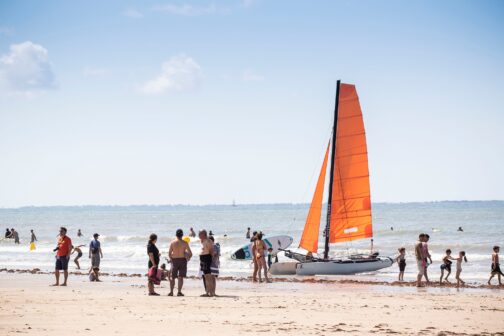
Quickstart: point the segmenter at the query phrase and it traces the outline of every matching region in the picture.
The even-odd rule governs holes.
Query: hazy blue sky
[[[373,201],[414,201],[504,198],[504,1],[127,1],[5,1],[0,1],[0,207],[28,205],[218,203],[309,202],[330,133],[336,78],[356,85],[361,99],[367,133]]]

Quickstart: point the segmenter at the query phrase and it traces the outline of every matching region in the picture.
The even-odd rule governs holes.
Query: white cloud
[[[100,68],[89,67],[85,67],[82,72],[83,76],[86,77],[100,77],[106,74],[107,74],[108,71],[106,69]]]
[[[186,16],[198,16],[220,14],[228,14],[231,10],[228,8],[220,7],[212,3],[208,5],[204,6],[188,4],[168,4],[157,6],[153,8],[156,11],[163,12],[175,15]]]
[[[264,76],[255,73],[251,70],[245,70],[242,75],[242,80],[245,81],[262,81],[264,80]]]
[[[56,87],[55,77],[50,63],[48,57],[48,51],[42,46],[29,41],[18,44],[10,45],[10,53],[0,56],[0,84],[12,93],[27,94],[31,94],[38,91],[42,91]]]
[[[176,91],[189,91],[195,89],[199,84],[201,77],[201,68],[197,62],[190,57],[184,55],[180,55],[174,57],[163,63],[161,73],[155,78],[147,82],[141,87],[141,91],[146,94],[153,94],[153,95]]]
[[[127,9],[122,12],[122,15],[127,17],[134,18],[143,18],[143,13],[135,9],[131,8],[129,9]]]

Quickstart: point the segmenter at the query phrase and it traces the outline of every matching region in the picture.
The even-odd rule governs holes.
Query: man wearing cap
[[[91,268],[96,270],[99,269],[100,265],[100,261],[103,256],[101,245],[98,239],[100,234],[96,233],[93,235],[94,239],[90,242],[89,249],[89,257],[91,260]],[[95,273],[98,275],[98,272]]]
[[[188,243],[182,239],[183,237],[183,232],[180,228],[176,232],[176,239],[171,242],[168,254],[172,265],[171,271],[172,275],[170,281],[170,291],[169,296],[173,296],[173,292],[175,284],[175,278],[178,278],[178,292],[177,296],[183,296],[185,295],[181,292],[183,284],[183,278],[186,277],[187,271],[187,264],[188,260],[192,257],[192,252]]]

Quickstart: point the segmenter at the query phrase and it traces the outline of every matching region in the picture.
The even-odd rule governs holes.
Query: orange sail
[[[316,253],[318,249],[318,240],[321,216],[323,198],[325,182],[329,150],[329,145],[328,145],[319,177],[306,222],[299,246],[310,252]]]
[[[362,114],[355,86],[347,84],[340,85],[335,154],[332,191],[330,239],[331,243],[350,241],[365,238],[372,237],[372,226],[368,160],[366,138]]]

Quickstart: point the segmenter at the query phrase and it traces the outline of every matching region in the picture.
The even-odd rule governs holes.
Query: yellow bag
[[[32,251],[36,249],[36,246],[34,242],[33,242],[31,243],[30,244],[30,251]]]

